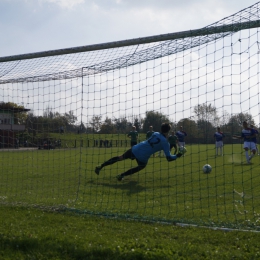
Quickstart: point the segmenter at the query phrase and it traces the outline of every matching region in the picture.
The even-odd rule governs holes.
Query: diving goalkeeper
[[[100,165],[95,168],[95,172],[98,176],[103,167],[107,166],[126,159],[136,160],[138,166],[130,169],[123,173],[116,176],[117,180],[120,181],[126,176],[136,173],[145,168],[149,159],[151,155],[161,150],[163,150],[166,156],[167,161],[171,161],[175,160],[180,157],[186,152],[185,148],[180,149],[177,155],[171,155],[170,150],[170,146],[167,139],[170,131],[172,127],[167,123],[163,123],[161,126],[161,132],[154,132],[150,138],[134,146],[130,149],[126,151],[123,155],[114,157]]]

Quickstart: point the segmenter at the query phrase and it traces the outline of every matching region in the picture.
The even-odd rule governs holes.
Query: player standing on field
[[[175,151],[174,152],[175,155],[177,151],[178,137],[176,136],[174,131],[172,131],[170,137],[169,135],[168,141],[170,144],[170,152],[174,146]]]
[[[254,139],[252,140],[255,142],[257,154],[259,155],[259,152],[257,144],[257,137],[259,134],[258,130],[256,129],[255,129],[254,125],[251,124],[250,126],[252,130],[253,129],[256,135]]]
[[[120,181],[126,176],[136,173],[145,168],[151,155],[158,151],[163,150],[166,155],[167,161],[171,161],[175,160],[183,155],[187,151],[184,149],[180,150],[177,155],[171,155],[170,151],[170,147],[167,139],[169,131],[170,131],[171,127],[168,123],[163,123],[161,126],[161,132],[154,132],[152,136],[148,139],[134,146],[130,149],[126,151],[123,155],[114,157],[100,165],[95,168],[95,172],[98,176],[103,167],[107,166],[126,159],[136,160],[138,166],[128,170],[121,174],[117,175],[117,180]]]
[[[176,135],[178,139],[178,143],[179,147],[184,147],[185,145],[185,138],[187,135],[187,134],[184,130],[183,132],[183,128],[181,125],[179,131],[177,131],[175,135]]]
[[[147,140],[151,137],[154,132],[153,130],[153,126],[151,126],[150,125],[149,130],[146,134],[146,140]]]
[[[137,133],[136,128],[134,125],[132,128],[132,131],[129,132],[127,136],[128,137],[132,138],[131,139],[131,147],[137,144],[138,132]]]
[[[256,152],[256,145],[254,141],[254,139],[256,136],[256,134],[254,130],[248,127],[248,124],[245,120],[243,123],[243,129],[241,135],[242,136],[234,135],[232,136],[235,138],[240,139],[244,139],[244,147],[243,147],[245,151],[246,160],[248,164],[249,164],[251,160],[254,156]],[[252,153],[249,157],[248,150],[251,150]]]
[[[216,131],[214,135],[216,147],[216,155],[218,155],[218,150],[220,150],[220,155],[223,155],[223,138],[226,136],[220,131],[220,127],[217,127],[217,133]]]

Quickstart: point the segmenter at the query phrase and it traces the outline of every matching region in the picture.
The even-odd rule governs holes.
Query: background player
[[[177,136],[176,136],[174,131],[172,131],[170,136],[168,137],[168,141],[170,145],[170,152],[174,146],[175,152],[174,150],[174,154],[176,154],[177,150],[178,139]],[[158,156],[159,157],[165,157],[165,155],[163,151],[159,151]]]
[[[180,126],[179,131],[177,131],[175,135],[176,135],[178,139],[178,143],[179,147],[184,147],[185,145],[185,138],[187,135],[187,134],[184,130],[183,132],[183,128],[184,127]]]
[[[137,144],[138,132],[137,133],[136,128],[134,125],[132,128],[132,132],[131,130],[127,135],[127,137],[130,137],[131,139],[131,147]]]
[[[161,126],[161,132],[155,132],[149,139],[142,142],[134,146],[130,149],[126,151],[123,155],[114,157],[100,165],[95,168],[95,172],[98,176],[103,167],[107,166],[126,159],[136,160],[138,166],[130,169],[125,172],[121,174],[117,175],[117,179],[120,181],[126,176],[136,173],[145,168],[151,155],[158,151],[163,150],[166,155],[167,161],[172,161],[182,156],[183,153],[185,153],[185,149],[180,150],[177,155],[171,155],[170,151],[170,147],[167,139],[169,131],[170,131],[171,127],[168,123],[163,123]]]
[[[256,152],[256,148],[255,143],[253,140],[256,136],[254,130],[248,127],[248,124],[245,120],[243,123],[243,129],[241,135],[242,136],[234,135],[233,134],[233,138],[240,139],[244,139],[244,147],[243,147],[245,151],[246,160],[248,164],[249,164],[251,160],[254,156]],[[249,157],[248,150],[251,150],[252,153]]]
[[[214,135],[216,147],[216,155],[218,155],[218,150],[220,150],[220,155],[223,155],[223,138],[226,136],[221,132],[220,127],[217,127],[217,133],[216,131]]]
[[[177,151],[178,137],[176,136],[174,131],[172,131],[170,137],[169,135],[168,141],[170,145],[170,152],[174,146],[175,151],[174,149],[174,153],[175,155]]]
[[[146,134],[146,140],[150,138],[154,132],[153,130],[153,126],[151,126],[150,125],[149,130]]]
[[[258,130],[256,129],[254,125],[253,126],[251,123],[250,128],[253,129],[256,135],[254,139],[253,140],[255,143],[256,147],[256,151],[259,156],[259,152],[257,144],[257,137],[259,134]]]

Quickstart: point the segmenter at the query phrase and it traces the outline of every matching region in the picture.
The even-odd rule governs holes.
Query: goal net
[[[260,24],[259,3],[249,7],[206,27],[194,30],[116,42],[5,57],[0,58],[0,159],[0,200],[2,204],[46,207],[99,215],[202,226],[259,230],[260,198],[260,158],[258,150],[248,164],[242,139],[233,139],[233,135],[241,135],[244,120],[255,129],[259,129],[259,51],[259,29]],[[159,132],[162,122],[170,122],[174,136],[180,130],[187,132],[184,142],[188,153],[173,162],[167,162],[163,152],[152,155],[146,168],[118,182],[116,176],[135,166],[136,160],[125,160],[103,168],[98,176],[95,172],[95,167],[109,159],[122,154],[132,146],[129,134],[134,127],[138,133],[137,144],[147,139],[146,135],[152,125],[154,131]],[[222,148],[216,148],[216,138],[217,126],[224,135]],[[201,170],[205,164],[210,164],[212,169],[208,175]],[[171,153],[176,152],[173,145]]]

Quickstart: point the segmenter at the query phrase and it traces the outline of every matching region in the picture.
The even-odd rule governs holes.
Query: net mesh
[[[59,55],[52,51],[49,56],[36,58],[29,55],[24,59],[8,61],[0,59],[0,86],[1,90],[0,119],[0,155],[3,163],[0,168],[1,203],[46,206],[57,207],[95,214],[212,226],[217,226],[258,230],[260,206],[259,174],[260,168],[258,150],[248,165],[242,141],[233,139],[232,135],[241,135],[242,121],[247,120],[257,131],[259,123],[259,2],[252,6],[199,30],[176,34],[172,40],[158,41],[156,36],[148,43],[113,48],[106,45],[105,49]],[[159,131],[162,122],[170,122],[175,133],[183,128],[188,135],[185,139],[186,155],[169,164],[161,151],[152,156],[144,170],[124,178],[124,182],[118,182],[115,176],[137,165],[135,161],[127,160],[105,167],[99,175],[95,174],[95,166],[125,152],[131,145],[128,135],[134,125],[138,133],[137,142],[144,141],[151,125],[155,131]],[[217,150],[214,135],[218,125],[225,136],[223,148]],[[213,169],[210,174],[203,174],[202,166],[209,163]]]

